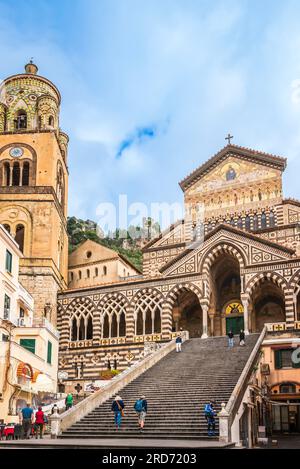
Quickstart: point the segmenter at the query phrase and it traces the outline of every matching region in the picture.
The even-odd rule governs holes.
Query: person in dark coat
[[[125,406],[123,401],[121,397],[117,395],[112,404],[111,409],[114,413],[115,424],[116,426],[116,431],[120,429],[121,422],[124,415],[124,414],[123,410]]]
[[[231,329],[228,334],[228,345],[231,349],[234,345],[234,335]]]
[[[245,334],[243,330],[241,330],[239,336],[239,337],[240,343],[239,341],[240,346],[245,346]]]

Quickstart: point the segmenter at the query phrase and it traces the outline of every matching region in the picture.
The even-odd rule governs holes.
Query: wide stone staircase
[[[167,439],[208,439],[206,421],[204,415],[204,404],[211,399],[216,401],[216,411],[220,411],[222,402],[227,403],[242,371],[260,334],[252,334],[246,337],[246,347],[235,345],[233,349],[228,349],[227,338],[219,337],[204,339],[191,339],[183,344],[181,353],[171,352],[159,362],[125,387],[119,392],[125,404],[125,413],[120,430],[116,432],[111,405],[113,398],[96,408],[82,419],[61,434],[60,438],[144,438]],[[133,408],[134,403],[141,395],[145,395],[148,403],[148,410],[144,432],[139,432],[136,413]],[[218,418],[215,425],[218,434]]]

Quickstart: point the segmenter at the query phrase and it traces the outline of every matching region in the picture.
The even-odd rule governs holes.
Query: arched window
[[[10,167],[9,163],[4,163],[4,186],[9,186],[10,184]]]
[[[88,317],[87,326],[86,339],[92,339],[93,337],[93,328],[92,317],[90,316]]]
[[[111,325],[111,337],[117,337],[118,333],[117,321],[117,317],[115,313],[112,314]]]
[[[270,227],[274,227],[275,225],[275,216],[273,211],[270,211],[269,216],[269,225]]]
[[[140,311],[137,313],[136,324],[136,334],[139,335],[143,335],[143,318],[142,311]]]
[[[105,266],[103,266],[103,275],[107,275],[107,267]]]
[[[12,186],[19,186],[20,182],[20,166],[19,162],[15,162],[13,165]]]
[[[27,129],[27,115],[25,111],[23,110],[19,110],[21,111],[18,111],[15,121],[15,130],[18,130]]]
[[[257,230],[258,228],[258,216],[255,214],[253,218],[253,230]]]
[[[53,128],[54,124],[54,117],[51,115],[50,114],[48,121],[49,126],[52,126]]]
[[[85,338],[85,322],[83,317],[80,318],[79,329],[79,340],[84,340]]]
[[[76,341],[77,339],[77,321],[76,317],[73,317],[71,327],[71,339],[72,341]]]
[[[119,336],[121,337],[125,337],[126,335],[126,325],[125,314],[123,311],[120,315],[119,328]]]
[[[237,221],[237,226],[239,229],[243,229],[243,221],[241,217],[239,217]]]
[[[94,306],[87,298],[82,298],[79,303],[75,303],[74,311],[73,315],[70,320],[70,339],[75,341],[80,340],[93,339],[93,316]]]
[[[3,224],[3,226],[6,230],[9,234],[11,231],[10,225],[6,224]]]
[[[294,383],[290,383],[288,382],[280,385],[279,390],[280,393],[289,394],[296,393],[296,387]]]
[[[22,181],[22,185],[24,186],[28,186],[29,184],[29,182],[30,166],[29,162],[24,162],[23,166]]]
[[[245,229],[248,231],[250,231],[251,227],[251,222],[250,217],[248,214],[245,218]]]
[[[18,224],[16,228],[16,231],[15,240],[19,246],[19,248],[23,253],[24,245],[25,229],[24,225],[20,224]]]
[[[154,290],[140,297],[137,302],[135,307],[136,327],[137,334],[152,334],[155,332],[161,332],[161,327],[160,325],[159,330],[155,331],[155,316],[159,314],[161,315],[162,303],[162,299]],[[157,329],[160,324],[161,323],[156,320]]]
[[[145,324],[145,334],[151,334],[152,332],[152,324],[151,311],[149,309],[146,311]]]
[[[235,221],[233,217],[230,219],[230,224],[231,226],[235,226]]]
[[[103,328],[103,335],[102,333],[103,338],[109,338],[109,319],[107,314],[104,315]]]
[[[97,278],[98,274],[98,269],[96,266],[95,271],[95,275]]]
[[[266,214],[263,212],[261,216],[261,227],[262,229],[266,228],[267,224],[267,221]]]
[[[161,330],[161,317],[160,310],[158,307],[155,311],[154,324],[154,333],[159,333]]]

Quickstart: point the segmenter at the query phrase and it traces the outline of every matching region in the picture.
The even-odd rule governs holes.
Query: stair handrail
[[[160,348],[136,363],[109,381],[111,382],[106,386],[96,391],[75,406],[61,414],[55,413],[50,417],[51,423],[51,437],[55,438],[61,434],[65,430],[70,427],[79,420],[119,392],[124,387],[143,373],[154,365],[169,353],[176,348],[175,340],[173,339],[160,347]],[[184,340],[188,340],[188,334],[186,330]]]
[[[220,434],[220,439],[224,441],[231,441],[231,427],[233,423],[234,419],[239,408],[246,390],[249,383],[249,379],[253,371],[253,366],[258,358],[261,346],[264,339],[267,331],[267,327],[265,325],[255,344],[250,355],[236,384],[226,405],[227,406],[222,405],[222,411],[218,414],[220,418],[220,431],[222,425],[221,421],[222,417],[225,417],[227,421],[226,425],[228,434],[227,438]]]

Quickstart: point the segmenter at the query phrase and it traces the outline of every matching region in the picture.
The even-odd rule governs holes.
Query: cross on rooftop
[[[229,146],[231,142],[229,141],[233,138],[232,134],[231,136],[229,132],[227,137],[225,137],[225,140],[228,140],[228,144]]]

